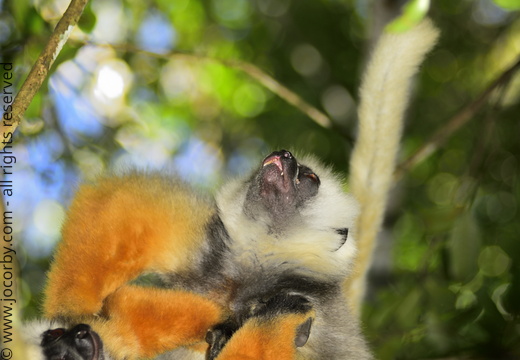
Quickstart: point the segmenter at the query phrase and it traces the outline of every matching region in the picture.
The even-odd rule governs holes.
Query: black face
[[[289,151],[283,150],[272,152],[263,160],[262,166],[252,179],[248,192],[247,198],[247,204],[261,204],[268,213],[272,215],[273,220],[280,219],[284,219],[294,214],[301,205],[317,194],[320,184],[320,179],[311,169],[304,165],[299,164],[293,155]]]
[[[87,324],[79,324],[68,330],[63,328],[52,329],[45,331],[42,335],[42,339],[41,346],[46,360],[104,360],[102,346],[102,342],[99,336]]]

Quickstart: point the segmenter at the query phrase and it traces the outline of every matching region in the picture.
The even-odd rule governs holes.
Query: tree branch
[[[487,101],[495,89],[507,83],[511,78],[520,68],[520,56],[516,62],[496,79],[472,102],[463,108],[444,125],[431,136],[429,140],[412,155],[398,166],[394,176],[397,180],[408,170],[424,160],[434,152],[458,130],[472,119],[473,117]]]
[[[15,98],[12,104],[12,111],[9,117],[4,115],[1,126],[1,130],[5,140],[5,133],[13,134],[20,123],[25,112],[47,76],[50,69],[84,10],[88,0],[71,0],[69,6],[56,26],[47,44],[39,56]],[[5,143],[0,145],[0,149],[4,149]]]
[[[301,111],[318,124],[325,128],[332,128],[334,123],[322,112],[308,103],[295,93],[255,66],[251,64],[237,61],[223,61],[223,64],[232,68],[238,69],[242,71],[258,81],[258,82],[278,96]]]

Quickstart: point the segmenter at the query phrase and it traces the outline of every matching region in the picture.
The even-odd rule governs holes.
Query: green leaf
[[[463,290],[459,295],[456,301],[455,307],[459,310],[464,310],[472,307],[476,305],[477,301],[477,297],[476,296],[473,292],[467,290]]]
[[[455,222],[449,238],[448,247],[450,258],[450,272],[455,279],[461,281],[466,281],[474,277],[478,270],[477,259],[481,249],[481,237],[480,230],[476,221],[471,212],[468,211],[460,216]]]
[[[386,26],[386,31],[392,33],[400,33],[405,32],[420,22],[426,15],[429,9],[430,5],[430,0],[410,0],[403,8],[403,14],[394,20]]]
[[[7,2],[8,10],[14,18],[17,24],[23,25],[28,23],[28,15],[30,11],[34,11],[34,7],[30,5],[28,1],[10,1],[12,2]]]
[[[511,259],[503,249],[496,245],[492,245],[485,248],[481,251],[478,260],[478,264],[480,269],[484,275],[491,277],[496,277],[505,274],[509,267],[511,263]]]
[[[49,32],[49,28],[45,21],[42,18],[40,14],[32,7],[16,10],[20,13],[15,13],[17,25],[21,33],[23,33],[25,37],[30,37],[36,35],[40,36]],[[18,20],[18,16],[24,17]]]
[[[495,4],[502,8],[506,10],[512,11],[513,10],[519,10],[520,8],[520,0],[493,0]]]
[[[89,2],[85,8],[77,24],[79,28],[83,31],[87,33],[91,33],[95,26],[96,22],[96,16],[91,7]]]

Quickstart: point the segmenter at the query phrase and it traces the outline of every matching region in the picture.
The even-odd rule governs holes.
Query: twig
[[[463,108],[442,127],[430,137],[430,139],[411,156],[399,165],[395,173],[395,179],[399,179],[405,172],[425,159],[435,151],[448,139],[474,116],[487,101],[495,89],[500,86],[509,81],[516,71],[520,70],[520,56],[515,63],[503,73],[494,81],[472,102]]]
[[[50,37],[48,42],[36,61],[13,102],[10,116],[4,116],[1,126],[1,131],[5,138],[5,133],[11,133],[11,136],[19,125],[26,110],[37,92],[46,78],[50,69],[81,15],[88,1],[89,0],[71,0],[69,6],[56,26]],[[0,149],[4,149],[5,143],[0,145]]]
[[[321,126],[325,128],[332,128],[334,123],[322,112],[305,101],[295,93],[284,86],[254,65],[247,63],[235,61],[225,61],[224,64],[230,67],[241,70],[250,76],[255,79],[265,87],[304,113]]]
[[[492,147],[492,140],[495,135],[497,119],[497,114],[503,105],[504,99],[511,82],[511,78],[508,78],[498,90],[498,94],[494,100],[494,101],[483,121],[483,131],[482,136],[479,136],[476,142],[472,157],[469,163],[469,166],[467,170],[466,177],[477,177],[479,170],[484,164],[486,156],[489,156],[492,152],[490,148]]]

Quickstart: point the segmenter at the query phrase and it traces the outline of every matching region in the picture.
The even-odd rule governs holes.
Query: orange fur
[[[108,320],[100,320],[92,322],[92,326],[99,333],[108,349],[117,358],[132,359],[149,358],[179,346],[190,346],[194,349],[205,351],[207,347],[204,338],[209,328],[222,320],[222,313],[221,308],[211,301],[193,293],[182,291],[133,286],[125,286],[116,291],[107,298],[103,309],[104,313],[109,314]]]
[[[297,333],[297,328],[309,318],[310,314],[288,314],[286,315],[281,315],[271,319],[253,318],[244,324],[231,338],[217,358],[217,360],[295,360],[296,356],[295,338]]]
[[[119,177],[102,179],[98,184],[82,186],[71,206],[62,231],[62,241],[58,246],[54,261],[51,267],[45,292],[44,312],[47,317],[65,316],[70,317],[99,313],[105,298],[121,286],[144,272],[151,271],[158,272],[173,271],[187,266],[193,259],[190,255],[199,247],[203,237],[204,225],[213,213],[211,207],[188,191],[184,191],[180,185],[163,177],[150,175],[146,177],[135,174]]]

